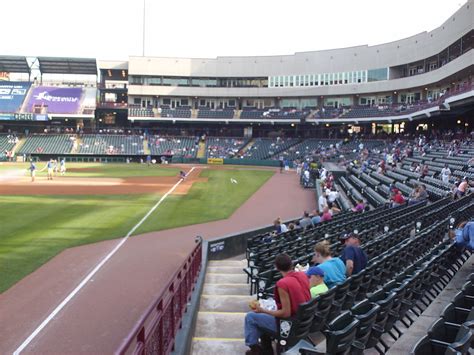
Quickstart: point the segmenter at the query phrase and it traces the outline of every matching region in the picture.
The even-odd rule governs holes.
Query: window
[[[378,69],[372,69],[367,71],[367,81],[369,82],[385,80],[388,80],[388,68],[382,68]]]

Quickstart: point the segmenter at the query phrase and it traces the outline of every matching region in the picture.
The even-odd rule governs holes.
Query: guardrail
[[[202,240],[199,238],[196,246],[176,272],[171,278],[164,290],[143,315],[115,353],[118,355],[130,354],[139,355],[154,354],[161,355],[169,354],[173,349],[177,332],[181,325],[182,318],[185,311],[201,269],[202,253]]]

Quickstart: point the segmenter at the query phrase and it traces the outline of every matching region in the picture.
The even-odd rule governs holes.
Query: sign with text
[[[24,113],[0,113],[0,120],[19,121],[48,121],[48,117],[49,116],[40,114]]]
[[[221,165],[224,164],[224,160],[221,158],[208,158],[207,160],[207,164],[217,165]]]
[[[10,73],[6,72],[0,72],[0,81],[9,81],[10,79]]]
[[[0,112],[9,113],[14,113],[19,111],[22,105],[26,95],[29,89],[31,84],[27,82],[8,82],[0,82]]]
[[[44,114],[49,113],[57,113],[74,114],[78,112],[80,106],[82,95],[82,88],[64,88],[56,87],[40,86],[33,89],[28,105],[28,110],[33,113],[40,113]]]

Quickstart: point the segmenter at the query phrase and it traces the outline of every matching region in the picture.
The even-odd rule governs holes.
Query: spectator
[[[422,169],[421,174],[421,178],[423,178],[427,176],[428,176],[429,172],[429,168],[427,164],[425,164]]]
[[[327,189],[326,191],[328,206],[332,207],[334,204],[336,200],[339,196],[339,194],[335,188],[331,188],[333,189]]]
[[[304,229],[302,230],[306,230],[309,227],[313,227],[313,223],[310,217],[308,212],[306,210],[303,217],[299,222],[300,227]]]
[[[319,211],[323,211],[324,208],[329,206],[328,205],[326,195],[326,194],[324,191],[320,197],[319,196],[318,203],[318,207]]]
[[[315,253],[312,261],[320,265],[318,265],[324,272],[324,282],[330,289],[340,283],[344,282],[346,278],[346,270],[344,264],[340,258],[333,258],[331,255],[330,246],[328,241],[323,241],[316,244],[315,249]]]
[[[400,190],[396,189],[394,189],[392,190],[391,203],[391,207],[395,207],[400,206],[406,203],[405,199],[402,194]]]
[[[355,212],[363,212],[365,209],[365,205],[363,200],[361,199],[356,202],[358,202],[354,208],[352,208],[352,211]]]
[[[275,231],[278,235],[279,234],[287,232],[288,230],[287,226],[283,223],[281,223],[281,220],[282,219],[278,218],[274,221]]]
[[[465,248],[471,251],[474,251],[474,221],[464,221],[458,224],[455,230],[450,231],[450,237],[454,239],[457,246],[463,249]]]
[[[344,244],[345,248],[344,248],[340,258],[344,263],[346,267],[346,273],[347,277],[358,273],[366,267],[368,259],[367,254],[360,247],[360,241],[358,235],[354,233],[344,234],[341,238],[341,242]]]
[[[445,183],[449,183],[449,179],[451,175],[451,171],[447,164],[446,163],[444,167],[441,171],[441,177],[443,182]]]
[[[312,220],[313,225],[315,225],[321,222],[321,216],[319,215],[319,211],[315,210],[313,210],[312,215],[311,222]]]
[[[322,216],[321,217],[321,222],[330,221],[332,218],[332,214],[329,208],[328,207],[324,207]]]
[[[318,295],[324,293],[328,291],[328,287],[327,286],[324,282],[324,270],[318,266],[313,266],[308,269],[306,273],[308,275],[310,287],[311,297],[314,298]]]
[[[465,195],[468,188],[469,184],[467,176],[466,175],[458,186],[456,190],[456,197],[460,198],[461,197]]]
[[[419,184],[413,191],[409,200],[408,204],[411,205],[422,202],[426,201],[428,199],[428,195],[426,190],[426,186],[422,184]]]
[[[304,273],[293,271],[293,264],[291,258],[286,254],[279,254],[275,260],[275,267],[283,276],[276,284],[274,294],[277,310],[268,310],[264,309],[257,303],[253,312],[246,313],[245,322],[245,344],[251,348],[245,354],[261,354],[264,350],[258,342],[259,338],[265,333],[274,333],[277,331],[276,318],[287,318],[296,314],[299,305],[308,301],[311,299],[308,277]],[[264,348],[268,348],[272,344],[265,344]]]

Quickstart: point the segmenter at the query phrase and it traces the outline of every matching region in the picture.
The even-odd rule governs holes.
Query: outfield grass
[[[95,195],[69,196],[65,195],[47,196],[16,196],[0,195],[0,268],[0,292],[4,291],[66,248],[124,236],[147,212],[158,200],[160,196],[156,194],[136,195]],[[204,169],[199,176],[208,178],[207,182],[195,183],[187,195],[170,195],[154,212],[135,234],[200,223],[227,218],[261,186],[274,173],[270,171],[246,170],[210,170]],[[124,165],[114,167],[111,163],[103,166],[106,171],[118,174],[131,174],[131,167]],[[156,168],[155,172],[168,172],[168,168],[140,167],[144,171]],[[231,184],[230,178],[236,179],[239,184]]]
[[[172,228],[188,225],[208,222],[227,218],[241,205],[251,196],[257,191],[260,186],[264,183],[273,175],[273,171],[251,170],[202,170],[200,177],[208,178],[208,182],[201,182],[195,183],[187,195],[182,196],[176,195],[169,196],[155,212],[142,225],[136,233],[141,233]],[[231,178],[237,180],[237,185],[230,182]]]
[[[171,167],[164,167],[160,165],[154,165],[148,166],[145,164],[132,163],[128,164],[113,164],[91,163],[66,163],[67,170],[66,177],[76,177],[85,178],[89,177],[98,178],[104,177],[109,178],[143,177],[160,176],[178,176],[180,169]],[[16,170],[19,171],[24,175],[28,174],[27,170],[29,166],[29,163],[9,163],[7,164],[0,165],[0,175],[2,171]],[[41,170],[47,164],[44,162],[36,163],[37,170]],[[37,171],[37,177],[46,177],[46,170],[42,172]]]
[[[0,293],[5,290],[66,248],[124,236],[146,213],[160,196],[150,194],[148,195],[136,195],[56,196],[10,196],[0,195],[0,206],[3,206],[0,218]]]

